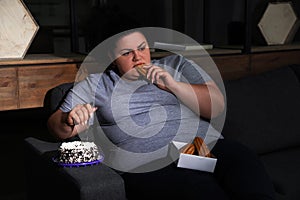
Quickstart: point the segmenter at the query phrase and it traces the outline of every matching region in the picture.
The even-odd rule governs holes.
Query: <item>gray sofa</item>
[[[223,132],[223,136],[239,141],[258,153],[264,164],[274,184],[278,200],[296,200],[300,199],[300,193],[298,189],[300,184],[300,129],[298,125],[300,117],[300,66],[288,66],[261,74],[237,80],[226,81],[225,85],[227,100],[227,112]],[[61,168],[56,166],[51,159],[55,153],[59,143],[51,141],[44,141],[34,138],[26,138],[25,141],[27,176],[26,182],[28,199],[100,199],[125,199],[125,193],[124,184],[122,178],[110,168],[102,164],[88,167],[72,168]],[[59,100],[73,84],[64,84],[53,89],[46,95],[45,102],[45,106],[49,114],[59,106]]]
[[[292,66],[284,67],[253,76],[245,78],[225,82],[225,86],[227,98],[227,111],[223,134],[227,138],[232,138],[246,145],[258,153],[266,168],[273,182],[278,200],[295,200],[300,199],[300,192],[299,188],[300,184],[300,122],[300,66],[294,65]]]

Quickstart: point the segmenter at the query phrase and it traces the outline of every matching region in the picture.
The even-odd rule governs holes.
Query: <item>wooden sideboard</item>
[[[26,55],[24,59],[16,60],[0,60],[0,110],[12,110],[17,109],[42,107],[45,94],[50,89],[60,84],[74,81],[81,63],[84,59],[84,55],[78,55],[58,56],[47,54]],[[219,53],[211,53],[211,57],[218,68],[223,80],[230,80],[261,73],[273,69],[293,64],[300,64],[300,50],[262,52],[247,54],[235,53],[225,54],[220,51],[216,51]],[[154,52],[152,55],[153,58],[158,58],[171,54],[169,53],[158,53]],[[196,56],[195,54],[194,59],[202,59]]]
[[[0,111],[9,110],[31,108],[42,107],[45,94],[50,89],[60,84],[67,82],[72,82],[74,81],[79,67],[84,58],[83,56],[79,55],[58,56],[49,54],[27,54],[24,59],[5,60],[0,60]]]
[[[260,52],[248,54],[234,55],[226,55],[212,56],[212,57],[220,72],[222,76],[223,80],[229,80],[238,79],[247,76],[259,74],[270,70],[282,67],[296,64],[300,66],[300,49],[295,50],[280,51],[264,52]]]
[[[242,54],[241,51],[233,50],[222,49],[218,49],[206,50],[211,57],[218,69],[224,81],[225,80],[229,80],[238,79],[247,76],[258,74],[263,72],[281,67],[295,64],[300,65],[300,48],[298,45],[296,49],[288,49],[283,46],[281,51],[279,47],[267,48],[259,49],[249,54]],[[201,53],[194,52],[190,52],[185,56],[201,64]],[[153,58],[158,58],[172,54],[168,52],[159,52],[154,54]]]

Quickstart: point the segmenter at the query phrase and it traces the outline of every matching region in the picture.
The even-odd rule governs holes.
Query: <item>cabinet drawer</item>
[[[224,80],[228,80],[237,79],[242,77],[247,76],[251,73],[250,62],[250,58],[249,56],[239,55],[232,55],[230,56],[219,56],[213,57],[213,59],[219,70]]]
[[[0,86],[0,110],[5,110],[14,109],[18,108],[18,88],[17,73],[17,69],[13,67],[11,68],[0,68],[0,81],[1,79]]]
[[[77,70],[77,64],[57,64],[55,65],[31,66],[18,68],[19,86],[19,100],[20,108],[25,108],[42,107],[45,94],[50,89],[60,84],[68,82],[74,82],[76,76]]]

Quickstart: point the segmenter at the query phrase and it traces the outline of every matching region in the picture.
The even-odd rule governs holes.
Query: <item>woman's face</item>
[[[114,49],[115,60],[114,62],[117,67],[120,74],[119,75],[126,79],[131,80],[137,80],[139,76],[139,73],[133,68],[137,65],[142,64],[150,64],[151,60],[149,48],[147,41],[143,34],[142,34],[138,32],[134,32],[130,34],[125,36],[117,41],[115,51]]]

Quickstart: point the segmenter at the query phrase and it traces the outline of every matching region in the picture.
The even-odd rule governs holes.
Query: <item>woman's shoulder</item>
[[[152,64],[160,66],[164,68],[171,68],[179,72],[186,69],[187,68],[192,65],[195,65],[195,63],[190,61],[190,60],[179,54],[174,54],[167,56],[153,61]]]

